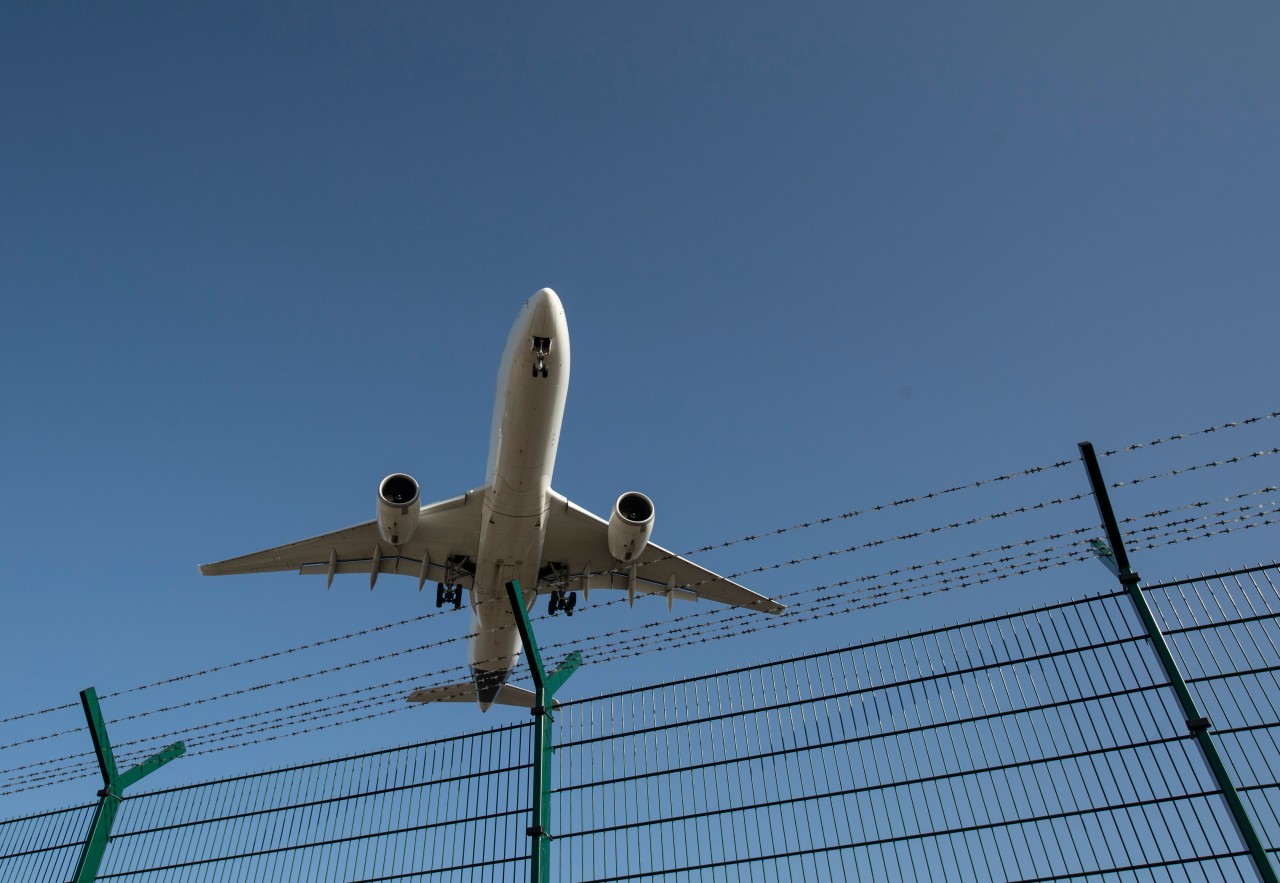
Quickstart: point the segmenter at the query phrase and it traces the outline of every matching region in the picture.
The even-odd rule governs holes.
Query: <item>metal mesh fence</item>
[[[556,880],[740,880],[1237,881],[1257,878],[1251,861],[1126,593],[1115,592],[831,651],[567,703],[557,715],[553,871]],[[98,879],[136,881],[295,880],[302,881],[515,880],[527,877],[531,725],[519,725],[356,756],[129,796],[122,806]],[[1280,713],[1280,568],[1272,565],[1145,588],[1273,860],[1280,842]],[[68,880],[92,806],[0,822],[0,881]]]
[[[70,879],[77,857],[90,824],[95,807],[88,805],[32,815],[0,822],[0,880],[4,883],[17,883],[21,881],[62,881]]]

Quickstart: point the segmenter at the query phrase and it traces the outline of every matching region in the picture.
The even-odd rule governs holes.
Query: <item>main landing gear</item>
[[[462,586],[454,585],[446,587],[445,583],[437,583],[436,604],[437,608],[441,608],[447,603],[453,604],[454,609],[459,609],[462,604]]]
[[[567,616],[572,616],[577,602],[577,596],[576,591],[567,593],[562,590],[557,590],[550,593],[548,604],[548,611],[549,615],[556,615],[558,611],[564,611]]]

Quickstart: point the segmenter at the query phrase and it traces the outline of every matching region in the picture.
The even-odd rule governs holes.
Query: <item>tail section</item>
[[[418,703],[449,702],[478,702],[479,698],[475,682],[465,682],[457,684],[414,690],[407,697],[408,701]],[[490,701],[495,704],[526,708],[534,708],[536,697],[534,692],[506,683],[497,692]],[[487,708],[487,704],[482,704],[482,708]]]

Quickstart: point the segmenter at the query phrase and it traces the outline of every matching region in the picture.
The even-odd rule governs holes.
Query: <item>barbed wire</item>
[[[1112,483],[1108,486],[1113,489],[1136,485],[1163,478],[1180,476],[1186,474],[1229,465],[1233,465],[1280,453],[1280,448],[1265,449],[1235,456],[1222,460],[1217,460],[1178,469],[1173,469],[1134,479]]]
[[[1172,434],[1143,443],[1134,443],[1120,448],[1102,452],[1101,456],[1108,457],[1149,447],[1154,447],[1159,445],[1245,426],[1250,426],[1271,419],[1280,418],[1280,411],[1274,411],[1269,413],[1255,416],[1241,420],[1212,425],[1203,429],[1187,433]]]
[[[445,637],[413,647],[335,665],[308,672],[130,714],[116,719],[116,723],[128,722],[155,715],[194,707],[319,677],[436,648],[475,637],[484,632],[474,632]],[[729,575],[730,579],[746,575],[780,569],[879,546],[898,541],[909,540],[950,529],[1004,518],[1086,498],[1086,493],[1069,497],[1046,501],[1027,507],[1022,507],[904,534],[870,541],[848,547],[761,566]],[[80,726],[0,745],[0,751],[80,732]],[[1209,500],[1139,516],[1147,518],[1168,514],[1181,508],[1193,508],[1208,505]],[[598,606],[621,603],[627,599],[619,597]],[[1241,457],[1222,462],[1240,462]],[[691,589],[707,581],[691,584]],[[258,659],[271,658],[272,653]],[[121,691],[118,695],[133,691]]]
[[[957,582],[952,585],[934,586],[917,591],[885,590],[851,600],[847,595],[830,595],[819,604],[809,606],[803,611],[761,622],[756,618],[744,629],[731,631],[724,628],[724,620],[714,624],[715,628],[664,642],[662,646],[668,649],[713,641],[848,613],[854,610],[875,608],[890,603],[993,582],[1072,563],[1072,559],[1054,563],[1029,565],[992,575]],[[259,731],[271,734],[232,744],[199,747],[195,754],[206,754],[266,743],[387,715],[411,707],[396,703],[402,698],[398,695],[369,699],[353,706],[329,710],[315,716],[315,720],[323,720],[351,712],[377,708],[381,710],[320,724],[282,732],[288,725],[283,722],[272,724]],[[1135,549],[1149,549],[1280,523],[1274,509],[1269,512],[1210,522],[1195,530],[1184,527],[1176,530],[1162,542],[1156,539],[1135,545]],[[0,790],[0,796],[32,790],[78,779],[82,774],[56,778],[57,773],[50,771],[48,781]],[[635,657],[645,650],[612,654],[611,661]],[[1260,521],[1230,526],[1261,515]],[[849,582],[840,581],[821,588],[841,587]],[[1082,553],[1081,560],[1092,557],[1092,553]]]
[[[940,574],[920,575],[888,584],[870,587],[879,590],[858,596],[845,593],[817,597],[816,606],[812,603],[795,614],[788,614],[787,619],[806,621],[815,617],[813,611],[828,608],[838,602],[862,601],[907,592],[916,581],[932,580],[933,589],[923,595],[959,587],[990,582],[994,578],[1002,579],[1014,575],[1020,575],[1092,557],[1092,551],[1072,552],[1072,548],[1086,546],[1088,541],[1081,540],[1067,544],[1065,553],[1057,556],[1046,556],[1053,548],[1026,551],[1016,556],[1007,556],[998,560],[965,565],[943,573],[958,574],[976,567],[991,567],[986,572],[980,571],[962,580]],[[611,658],[621,653],[626,658],[646,652],[645,647],[660,639],[663,646],[671,646],[671,641],[687,635],[696,635],[709,628],[723,630],[728,623],[740,622],[749,624],[746,633],[774,626],[760,623],[758,616],[740,611],[736,615],[718,616],[714,622],[672,627],[670,622],[657,622],[630,629],[616,630],[621,633],[658,626],[666,626],[661,635],[636,635],[615,641],[597,641],[596,645],[585,650],[583,655],[593,655],[607,651]],[[399,701],[404,697],[398,692],[390,696],[359,700],[354,703],[344,703],[342,708],[334,710],[324,708],[310,712],[300,718],[296,715],[220,731],[216,731],[193,737],[189,743],[193,746],[202,746],[230,740],[245,735],[252,735],[279,729],[291,725],[295,725],[301,720],[319,720],[392,701]],[[1244,506],[1196,519],[1188,519],[1150,526],[1129,532],[1132,539],[1141,540],[1138,534],[1164,529],[1165,543],[1150,541],[1144,544],[1140,542],[1133,548],[1147,548],[1184,541],[1195,536],[1195,531],[1186,525],[1200,520],[1215,525],[1225,525],[1247,519],[1275,515],[1274,510],[1242,515],[1229,519],[1221,517],[1230,513],[1262,508],[1272,503],[1259,506]],[[341,693],[328,697],[296,703],[276,709],[242,716],[236,720],[260,717],[323,702],[328,702],[378,690],[412,681],[421,681],[421,675],[386,682],[382,684]],[[968,553],[964,556],[955,556],[951,561],[974,557],[1075,534],[1098,531],[1096,526],[1087,526],[1076,530],[1025,541],[1019,544],[1008,544],[989,550]],[[94,766],[92,762],[57,769],[26,777],[19,777],[8,785],[17,784],[22,781],[33,783],[38,780],[65,774],[70,769],[81,769]],[[832,588],[844,588],[854,583],[877,578],[873,576],[841,581],[788,595],[795,596]],[[1025,565],[1015,568],[1009,573],[1001,575],[1002,570],[1007,570],[1009,563],[1019,558],[1029,558],[1036,555],[1041,555]],[[191,732],[189,728],[185,730],[123,744],[150,742]],[[1231,500],[1268,492],[1275,492],[1275,487],[1252,491],[1226,498]],[[1125,519],[1121,523],[1130,523],[1156,515],[1168,514],[1169,509]],[[1207,500],[1177,508],[1186,509],[1208,505]],[[906,570],[917,570],[934,565],[914,565]],[[54,760],[41,762],[35,766],[58,762]],[[1264,518],[1263,524],[1275,523],[1271,519]],[[1205,533],[1208,527],[1200,527],[1204,536],[1213,534]],[[712,614],[723,612],[719,608],[711,610]],[[256,744],[257,740],[242,744]],[[81,756],[73,755],[63,759]],[[12,772],[19,768],[2,772]],[[940,561],[933,564],[948,563]]]
[[[684,555],[700,554],[816,526],[938,498],[963,491],[1052,471],[1077,463],[1076,458],[1039,465],[887,503],[814,519],[689,550]],[[446,612],[438,610],[425,614],[227,663],[104,694],[102,698],[111,698],[209,675],[417,622],[442,615]],[[1253,425],[1280,417],[1280,410],[1269,413],[1210,426],[1200,430],[1174,434],[1101,452],[1100,456],[1108,457],[1196,437]],[[1116,488],[1196,471],[1280,452],[1274,449],[1204,464],[1112,484]],[[0,718],[0,725],[46,714],[78,707],[78,703],[71,702]],[[675,553],[648,563],[653,564],[678,557]],[[756,569],[740,572],[727,578],[764,571]],[[940,532],[949,526],[923,531],[921,535]],[[1025,507],[1026,512],[1040,507]],[[959,526],[977,522],[962,522]]]
[[[916,496],[907,497],[887,503],[814,519],[775,529],[689,550],[685,555],[699,554],[790,532],[934,499],[959,492],[1028,476],[1042,474],[1080,463],[1077,457],[1044,465],[1031,467]],[[1119,448],[1103,451],[1099,456],[1108,457],[1240,427],[1249,426],[1280,417],[1280,410],[1266,414],[1210,426],[1196,431],[1173,434],[1141,443],[1135,443]]]
[[[282,678],[268,682],[127,715],[117,719],[116,723],[131,721],[154,715],[188,708],[259,691],[273,687],[282,686],[314,678],[443,646],[477,636],[484,631],[451,636],[428,643],[359,660],[355,660],[314,671]],[[830,557],[861,548],[867,548],[900,539],[908,539],[923,535],[931,531],[909,533],[884,540],[878,540],[841,550],[832,550],[814,555],[759,567],[743,573],[755,573],[778,569]],[[987,554],[992,550],[967,553],[967,554],[924,565],[919,564],[859,578],[858,582],[870,581],[905,572],[913,572],[936,565]],[[1039,504],[1033,507],[1024,507],[1008,512],[993,514],[931,529],[934,532],[979,521],[1005,517],[1011,513],[1028,511],[1082,498],[1086,495],[1077,495],[1073,497]],[[1200,508],[1211,505],[1213,501],[1197,501],[1176,507],[1172,507],[1124,519],[1119,523],[1127,525],[1158,517],[1163,517],[1174,512]],[[21,746],[79,732],[81,728],[76,727],[26,739],[0,746],[0,750]],[[1051,534],[1046,538],[1025,541],[1019,544],[1004,544],[996,549],[1003,551],[1040,542],[1046,539],[1053,540],[1069,534],[1096,530],[1096,528],[1085,527],[1066,533]],[[635,626],[596,636],[587,636],[588,641],[654,626],[669,627],[671,620],[640,626]],[[284,710],[277,709],[273,711],[246,714],[206,726],[219,726]],[[1226,501],[1274,491],[1275,487],[1266,487],[1225,498]],[[326,700],[311,700],[284,707],[289,709],[302,707]],[[596,606],[600,607],[624,602],[625,598],[620,597]],[[442,670],[434,674],[465,670],[463,665]],[[25,768],[17,767],[0,771],[0,775]],[[703,614],[694,612],[683,618],[695,618]],[[365,691],[361,689],[340,695],[347,696]],[[1220,463],[1239,462],[1242,458],[1238,457]],[[402,679],[380,686],[388,686],[392,683],[402,683],[409,679]],[[181,735],[183,731],[178,731],[168,735]],[[67,759],[80,755],[69,755]],[[780,598],[789,597],[781,594]],[[742,575],[734,574],[730,577]]]

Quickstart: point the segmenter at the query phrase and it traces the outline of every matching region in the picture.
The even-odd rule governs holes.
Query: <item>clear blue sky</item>
[[[574,371],[555,487],[599,513],[624,489],[644,490],[658,505],[656,540],[680,551],[1075,456],[1081,438],[1104,449],[1278,410],[1275,329],[1280,318],[1279,11],[1274,4],[643,4],[294,4],[9,4],[0,9],[0,376],[4,401],[0,509],[0,718],[70,701],[91,683],[101,694],[433,610],[410,580],[341,578],[333,586],[287,574],[208,580],[195,566],[372,518],[376,481],[393,470],[415,474],[430,500],[482,483],[497,358],[521,301],[544,285],[562,295],[572,332]],[[1083,565],[621,663],[589,665],[566,689],[582,695],[1108,589],[1102,567]],[[705,555],[705,564],[728,573],[1084,491],[1083,471],[1073,468]],[[518,719],[512,711],[437,706],[183,762],[156,775],[156,785],[399,743]],[[1088,502],[742,579],[775,595],[1074,528],[1094,519]],[[108,719],[461,634],[462,613],[103,703]],[[453,665],[464,659],[460,644],[111,727],[120,743]],[[1110,459],[1109,476],[1127,478],[1280,445],[1280,420]],[[1275,526],[1134,556],[1146,576],[1170,577],[1275,558]],[[1121,515],[1256,489],[1274,480],[1276,457],[1118,493]],[[668,615],[653,601],[629,616],[615,606],[547,624],[547,641],[575,641]],[[0,817],[94,798],[88,779],[0,798]],[[90,749],[83,732],[0,752],[0,769]],[[0,725],[0,745],[81,724],[75,709]]]

